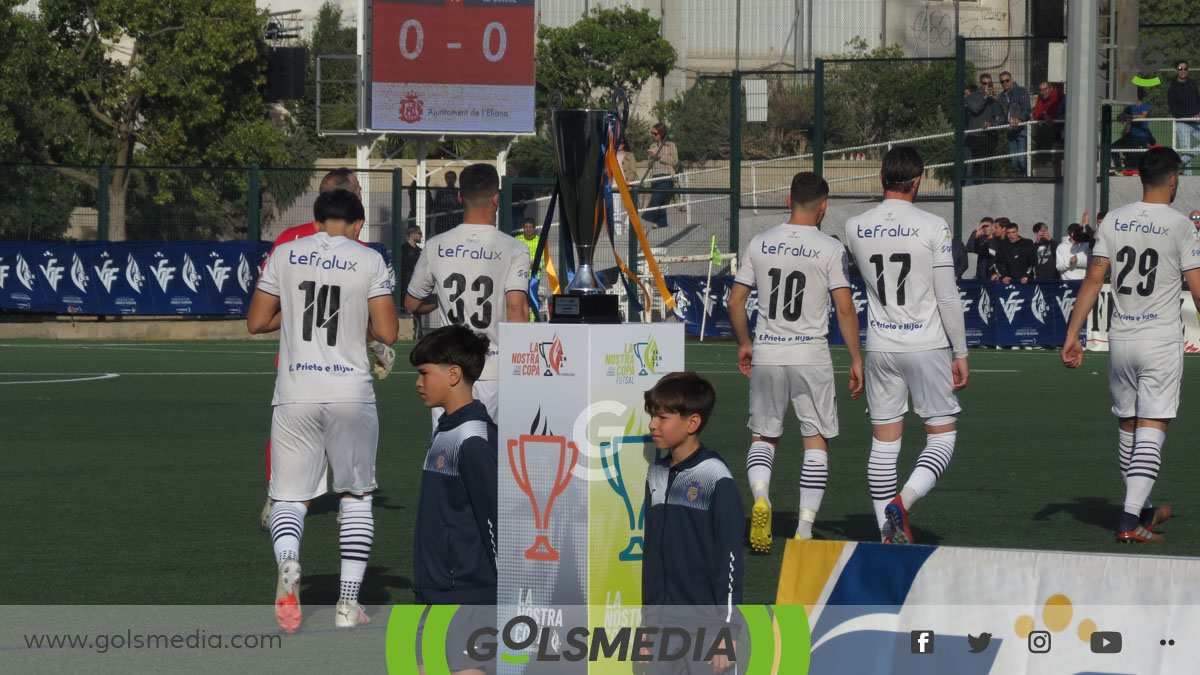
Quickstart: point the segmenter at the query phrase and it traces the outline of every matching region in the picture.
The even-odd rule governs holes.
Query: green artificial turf
[[[271,342],[71,342],[8,340],[0,342],[0,467],[6,488],[0,493],[4,538],[0,601],[7,604],[257,604],[273,597],[275,570],[269,537],[258,529],[258,514],[265,498],[264,450],[269,431],[275,345]],[[1087,354],[1082,370],[1066,371],[1056,352],[972,350],[955,457],[934,491],[913,510],[914,537],[923,544],[1200,556],[1200,519],[1193,520],[1200,497],[1189,479],[1200,474],[1196,418],[1187,414],[1196,392],[1199,359],[1186,359],[1181,417],[1170,428],[1154,500],[1174,505],[1176,517],[1164,527],[1165,545],[1132,548],[1116,544],[1113,536],[1123,496],[1116,455],[1116,426],[1109,410],[1105,354]],[[412,343],[401,343],[394,375],[376,385],[380,423],[375,545],[361,597],[366,605],[411,602],[411,548],[418,480],[429,437],[429,414],[417,398],[405,356]],[[864,402],[839,397],[841,436],[832,441],[829,484],[815,528],[817,538],[876,541],[877,533],[866,483],[870,433]],[[688,343],[687,366],[714,380],[719,405],[702,439],[727,459],[750,510],[745,472],[747,379],[736,371],[734,345]],[[775,466],[772,488],[776,541],[769,557],[746,553],[745,602],[766,603],[774,599],[785,539],[795,531],[802,450],[797,422],[789,417]],[[310,508],[302,547],[305,604],[335,603],[339,568],[335,499],[326,495]],[[900,464],[901,483],[908,475],[924,442],[920,422],[909,417]],[[834,348],[840,389],[844,392],[847,352]],[[119,378],[48,382],[100,376],[108,372]]]

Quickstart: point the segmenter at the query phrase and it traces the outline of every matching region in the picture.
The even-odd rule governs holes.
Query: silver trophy
[[[593,267],[597,246],[605,227],[604,194],[604,146],[607,140],[610,117],[623,129],[628,116],[628,104],[622,92],[618,94],[614,111],[595,109],[562,109],[561,96],[556,93],[551,99],[548,116],[553,141],[564,223],[575,247],[577,266],[564,294],[554,296],[551,321],[575,323],[619,323],[621,319],[617,297],[606,295]]]

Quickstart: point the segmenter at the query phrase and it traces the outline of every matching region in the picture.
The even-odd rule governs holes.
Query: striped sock
[[[905,485],[905,489],[901,492],[905,509],[911,509],[913,503],[927,494],[932,488],[949,463],[954,452],[956,437],[956,430],[935,434],[928,434],[926,446],[918,458],[916,467]]]
[[[1118,445],[1119,463],[1123,482],[1125,481],[1129,468],[1133,453],[1134,439],[1134,433],[1119,430],[1118,435]]]
[[[828,452],[818,449],[809,449],[804,451],[804,455],[800,481],[799,520],[797,534],[806,539],[811,539],[813,523],[821,504],[828,479]]]
[[[270,515],[270,532],[272,537],[274,553],[278,564],[289,558],[299,560],[300,540],[303,533],[304,521],[307,511],[307,506],[301,502],[295,502],[277,501],[273,506]]]
[[[881,531],[888,527],[884,512],[885,507],[893,500],[896,494],[898,479],[896,467],[901,447],[901,440],[886,442],[873,438],[868,465],[868,483],[879,527]]]
[[[1162,447],[1165,440],[1165,431],[1148,427],[1140,427],[1135,430],[1132,455],[1126,475],[1126,495],[1124,505],[1125,513],[1138,516],[1146,504],[1157,477],[1161,464]]]
[[[762,440],[752,442],[747,457],[747,467],[748,479],[751,486],[754,502],[761,497],[766,499],[770,504],[769,489],[776,447],[772,444]]]
[[[340,600],[357,602],[359,589],[364,576],[373,541],[374,526],[372,508],[372,496],[368,495],[363,497],[344,497],[341,502],[343,516],[340,528],[341,578]]]

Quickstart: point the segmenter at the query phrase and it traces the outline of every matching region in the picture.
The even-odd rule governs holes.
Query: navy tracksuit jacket
[[[727,465],[718,454],[701,445],[694,454],[674,467],[670,467],[670,456],[656,461],[649,469],[645,496],[646,512],[642,583],[643,605],[704,606],[721,609],[741,603],[743,590],[743,566],[742,551],[745,523],[742,501]],[[725,611],[720,611],[720,621],[725,619]]]
[[[495,605],[497,597],[496,540],[497,534],[497,429],[482,402],[475,401],[440,418],[425,461],[420,487],[413,553],[413,586],[418,604],[462,604]]]

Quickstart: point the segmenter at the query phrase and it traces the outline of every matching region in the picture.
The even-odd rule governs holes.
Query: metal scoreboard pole
[[[1098,42],[1099,10],[1095,3],[1073,2],[1068,5],[1068,31],[1067,80],[1071,86],[1066,102],[1064,184],[1063,222],[1071,222],[1086,209],[1095,210],[1097,157],[1097,112]]]

